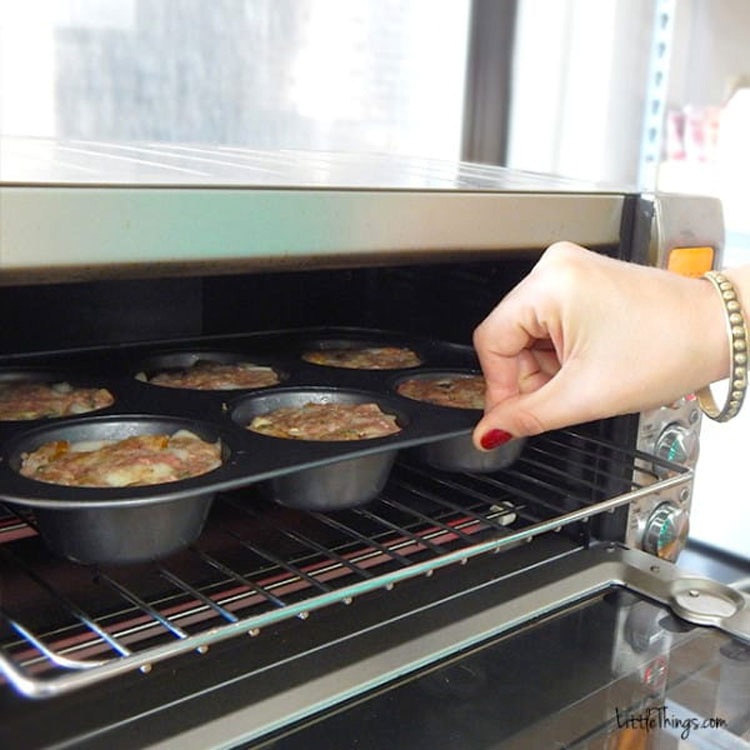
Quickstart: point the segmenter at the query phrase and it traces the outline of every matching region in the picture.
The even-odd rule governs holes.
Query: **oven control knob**
[[[658,437],[655,444],[655,453],[658,457],[677,464],[692,464],[697,461],[699,449],[698,437],[696,432],[678,423],[672,423],[667,426]],[[659,476],[664,476],[670,472],[666,467],[655,464],[654,469]]]
[[[687,510],[671,502],[664,502],[656,508],[647,521],[642,541],[642,548],[647,552],[667,561],[675,561],[686,542],[689,530],[689,515]]]

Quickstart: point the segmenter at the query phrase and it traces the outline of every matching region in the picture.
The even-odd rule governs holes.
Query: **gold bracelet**
[[[722,408],[718,409],[709,385],[701,389],[695,393],[701,409],[708,417],[720,422],[728,421],[737,415],[742,405],[747,387],[748,337],[748,331],[740,302],[733,284],[721,272],[709,271],[704,274],[718,292],[724,305],[729,342],[730,364],[729,386],[726,399]]]

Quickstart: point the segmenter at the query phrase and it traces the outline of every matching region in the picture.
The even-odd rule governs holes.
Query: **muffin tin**
[[[460,452],[474,451],[470,434],[480,415],[473,410],[440,407],[402,397],[395,392],[396,383],[423,371],[447,372],[477,370],[477,361],[470,347],[377,330],[340,328],[281,331],[156,344],[113,347],[44,357],[48,372],[57,378],[67,373],[86,373],[85,380],[110,390],[116,403],[91,415],[0,424],[0,498],[35,509],[43,537],[52,549],[69,558],[86,563],[126,563],[161,557],[191,542],[200,533],[214,493],[263,481],[264,490],[284,505],[320,512],[361,504],[373,498],[383,488],[397,451],[431,444],[460,445]],[[116,439],[141,432],[171,432],[186,428],[207,440],[221,440],[224,459],[222,467],[198,477],[165,484],[125,488],[68,487],[35,481],[18,474],[22,454],[52,440]],[[400,433],[367,440],[321,442],[274,438],[245,429],[254,415],[283,406],[309,401],[378,402],[382,410],[396,415]],[[243,360],[273,367],[281,377],[281,384],[262,388],[214,391],[169,388],[137,380],[135,374],[212,358],[222,362]],[[420,355],[423,365],[397,370],[358,370],[308,363],[300,358],[303,352],[326,344],[334,345],[407,346]],[[16,364],[18,372],[41,371],[40,362],[29,358]],[[80,384],[82,379],[71,374],[68,382]],[[431,461],[429,452],[421,458]]]

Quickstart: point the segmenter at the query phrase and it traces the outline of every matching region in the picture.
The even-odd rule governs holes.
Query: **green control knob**
[[[698,437],[695,431],[678,423],[672,423],[667,426],[658,437],[655,446],[656,456],[670,462],[682,465],[693,464],[697,461],[699,450]],[[658,476],[664,476],[671,473],[668,467],[655,463],[654,468]]]
[[[689,515],[687,510],[671,502],[665,502],[658,506],[651,515],[646,524],[643,536],[642,547],[646,552],[653,554],[660,558],[671,562],[675,561],[686,543],[689,531]]]

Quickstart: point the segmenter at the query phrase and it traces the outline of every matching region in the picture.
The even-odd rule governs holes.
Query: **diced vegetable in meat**
[[[101,388],[89,388],[75,387],[66,382],[54,383],[17,382],[0,384],[0,421],[27,420],[46,418],[56,418],[81,414],[104,408],[114,403],[114,398],[108,390]]]
[[[199,361],[190,367],[159,372],[149,378],[145,373],[140,373],[135,377],[155,385],[174,388],[209,390],[227,390],[247,388],[261,388],[278,384],[280,380],[277,372],[271,367],[258,365],[248,362],[226,364],[210,361]]]
[[[45,444],[22,457],[21,474],[38,481],[69,486],[90,487],[124,487],[160,484],[202,475],[219,467],[222,463],[220,442],[208,443],[187,430],[180,430],[171,435],[138,435],[118,441],[90,441],[75,443],[56,441]]]

